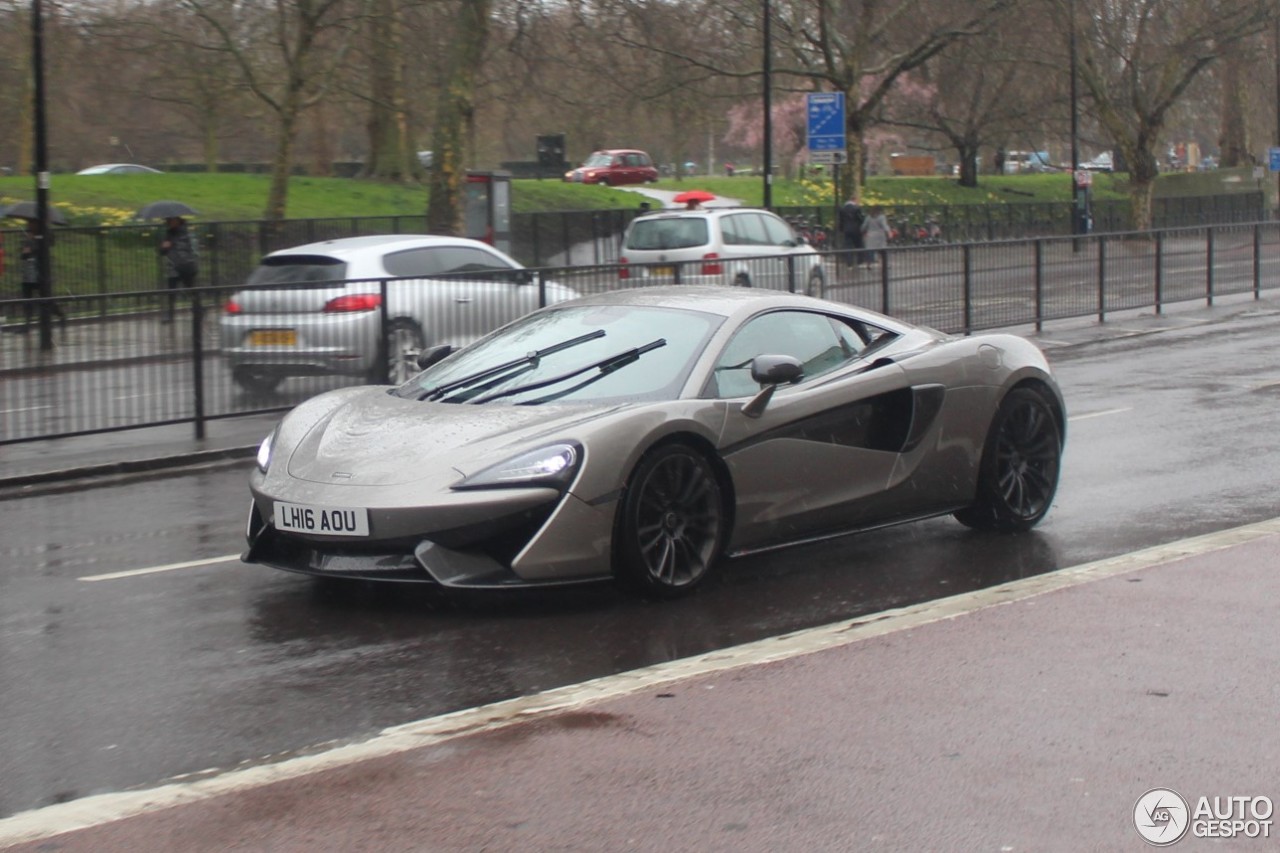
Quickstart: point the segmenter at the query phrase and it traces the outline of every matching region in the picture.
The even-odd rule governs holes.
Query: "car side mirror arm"
[[[453,346],[448,344],[443,344],[430,347],[424,349],[419,352],[416,358],[416,362],[419,370],[423,370],[442,360],[453,352]]]

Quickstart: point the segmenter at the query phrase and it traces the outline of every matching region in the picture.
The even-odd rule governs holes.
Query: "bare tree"
[[[1152,188],[1158,173],[1157,145],[1161,144],[1169,114],[1196,78],[1228,51],[1234,50],[1243,40],[1265,27],[1274,13],[1273,4],[1249,0],[1215,0],[1199,3],[1170,3],[1157,0],[1052,0],[1061,29],[1076,27],[1080,84],[1092,103],[1092,113],[1128,166],[1132,220],[1138,229],[1150,228]]]
[[[281,221],[285,215],[289,175],[294,163],[294,150],[299,119],[305,109],[319,102],[327,94],[343,64],[360,22],[366,15],[370,0],[259,0],[250,4],[231,0],[175,0],[208,25],[214,37],[199,49],[217,51],[229,57],[240,71],[247,88],[276,116],[277,136],[271,171],[271,183],[264,217],[270,221]]]
[[[474,108],[473,97],[479,65],[485,49],[489,32],[490,0],[460,0],[450,58],[450,73],[439,96],[433,138],[434,161],[429,180],[430,195],[427,212],[427,228],[432,233],[457,235],[464,232],[463,192],[468,155],[465,149],[469,133],[473,128]]]

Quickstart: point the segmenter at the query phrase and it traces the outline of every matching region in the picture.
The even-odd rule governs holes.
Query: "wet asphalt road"
[[[1037,532],[1015,537],[977,535],[946,518],[728,563],[719,581],[687,601],[654,605],[623,598],[610,587],[506,596],[451,605],[421,591],[362,589],[340,593],[303,578],[221,560],[240,551],[246,497],[244,466],[219,467],[149,481],[0,502],[0,721],[0,816],[90,794],[149,785],[171,777],[258,761],[370,735],[385,726],[1068,566],[1280,514],[1273,452],[1280,369],[1274,346],[1280,314],[1261,310],[1252,318],[1053,352],[1071,415],[1063,482],[1053,511]],[[148,574],[109,577],[112,573],[204,560],[212,562]]]

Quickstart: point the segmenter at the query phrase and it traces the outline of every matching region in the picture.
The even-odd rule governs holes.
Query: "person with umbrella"
[[[174,317],[178,288],[193,288],[198,269],[198,245],[195,237],[190,231],[183,216],[174,215],[166,218],[166,228],[161,237],[157,253],[163,258],[169,294],[167,312],[163,322],[172,322]]]
[[[702,209],[702,203],[717,198],[714,194],[701,190],[690,190],[679,193],[673,199],[676,204],[683,203],[686,210],[695,210]]]
[[[41,221],[36,218],[27,218],[20,249],[21,281],[21,294],[24,301],[24,323],[21,329],[21,333],[27,333],[32,323],[41,292],[39,261],[40,240],[47,240],[46,245],[52,246],[52,235],[45,236]],[[57,316],[60,324],[65,328],[66,316],[61,306],[56,302],[50,301],[49,306],[50,313]]]

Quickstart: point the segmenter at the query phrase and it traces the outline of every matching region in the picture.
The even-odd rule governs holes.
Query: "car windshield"
[[[612,165],[612,155],[602,152],[595,152],[582,164],[587,167],[606,167]]]
[[[444,403],[534,404],[548,402],[587,402],[674,399],[687,380],[695,360],[724,318],[710,314],[682,309],[616,306],[576,306],[537,312],[481,340],[424,371],[394,392],[399,396],[413,399],[433,397]]]
[[[276,257],[266,257],[250,275],[247,281],[248,285],[337,282],[345,281],[347,277],[347,265],[336,258],[325,256],[288,255]]]
[[[702,246],[708,244],[708,221],[702,217],[663,217],[634,220],[627,237],[626,248],[633,250],[667,250]]]

